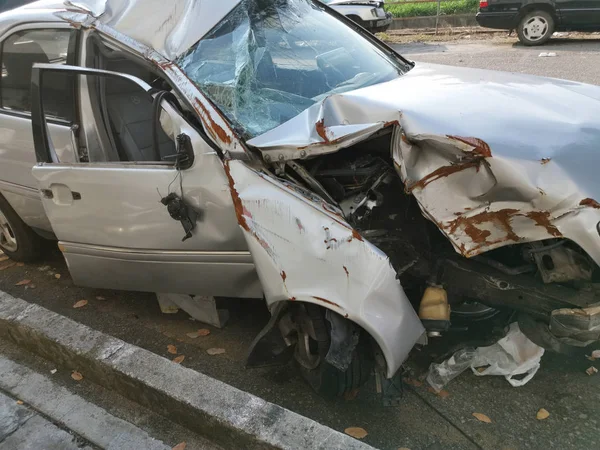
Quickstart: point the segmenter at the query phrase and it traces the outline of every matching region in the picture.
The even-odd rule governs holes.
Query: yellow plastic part
[[[448,302],[447,292],[441,287],[430,286],[426,288],[420,303],[419,312],[419,316],[421,320],[435,320],[446,321],[450,320],[450,306]]]

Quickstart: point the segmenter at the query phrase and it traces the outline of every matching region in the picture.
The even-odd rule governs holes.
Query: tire
[[[0,249],[13,260],[19,262],[31,262],[37,260],[41,255],[41,249],[43,245],[43,239],[39,236],[28,226],[24,223],[4,197],[0,194]]]
[[[330,345],[330,325],[326,318],[324,309],[312,304],[305,304],[304,308],[311,321],[317,339],[313,343],[315,352],[319,357],[319,362],[317,367],[310,369],[301,363],[296,355],[296,362],[303,377],[317,394],[326,398],[332,398],[343,395],[361,387],[370,377],[374,367],[374,361],[368,335],[362,329],[359,342],[353,353],[351,363],[346,371],[341,371],[324,360]]]
[[[517,31],[519,39],[525,46],[532,46],[541,45],[547,42],[551,37],[554,31],[555,21],[553,17],[549,12],[541,10],[536,10],[525,15],[520,21],[517,27]]]

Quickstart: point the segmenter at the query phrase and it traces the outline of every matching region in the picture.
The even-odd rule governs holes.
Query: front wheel
[[[541,45],[547,42],[551,37],[554,31],[555,24],[552,15],[545,11],[537,10],[527,14],[522,18],[517,27],[517,31],[519,39],[524,45],[529,46]]]
[[[303,305],[296,305],[292,313],[292,319],[295,325],[297,336],[297,341],[294,357],[302,375],[312,388],[321,396],[330,398],[343,395],[360,387],[369,379],[374,367],[373,351],[370,345],[369,337],[364,331],[360,330],[359,341],[352,354],[352,358],[346,371],[339,370],[325,360],[331,344],[331,326],[325,315],[325,310],[318,306],[310,304]]]

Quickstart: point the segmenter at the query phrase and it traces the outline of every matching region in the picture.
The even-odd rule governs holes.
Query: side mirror
[[[176,112],[171,102],[175,103],[176,100],[173,94],[167,91],[161,91],[155,95],[153,102],[153,114],[154,118],[153,135],[153,152],[160,159],[159,142],[159,130],[161,130],[175,142],[176,146],[176,154],[165,156],[161,160],[169,161],[173,161],[177,170],[185,170],[191,167],[194,161],[194,152],[190,137],[186,133],[178,131],[181,118]]]

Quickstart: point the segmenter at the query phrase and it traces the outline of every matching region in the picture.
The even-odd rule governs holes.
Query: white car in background
[[[380,0],[321,0],[321,2],[326,4],[336,11],[357,23],[373,33],[382,32],[386,31],[390,26],[392,22],[392,17],[391,13],[386,12],[384,8],[384,1]]]

